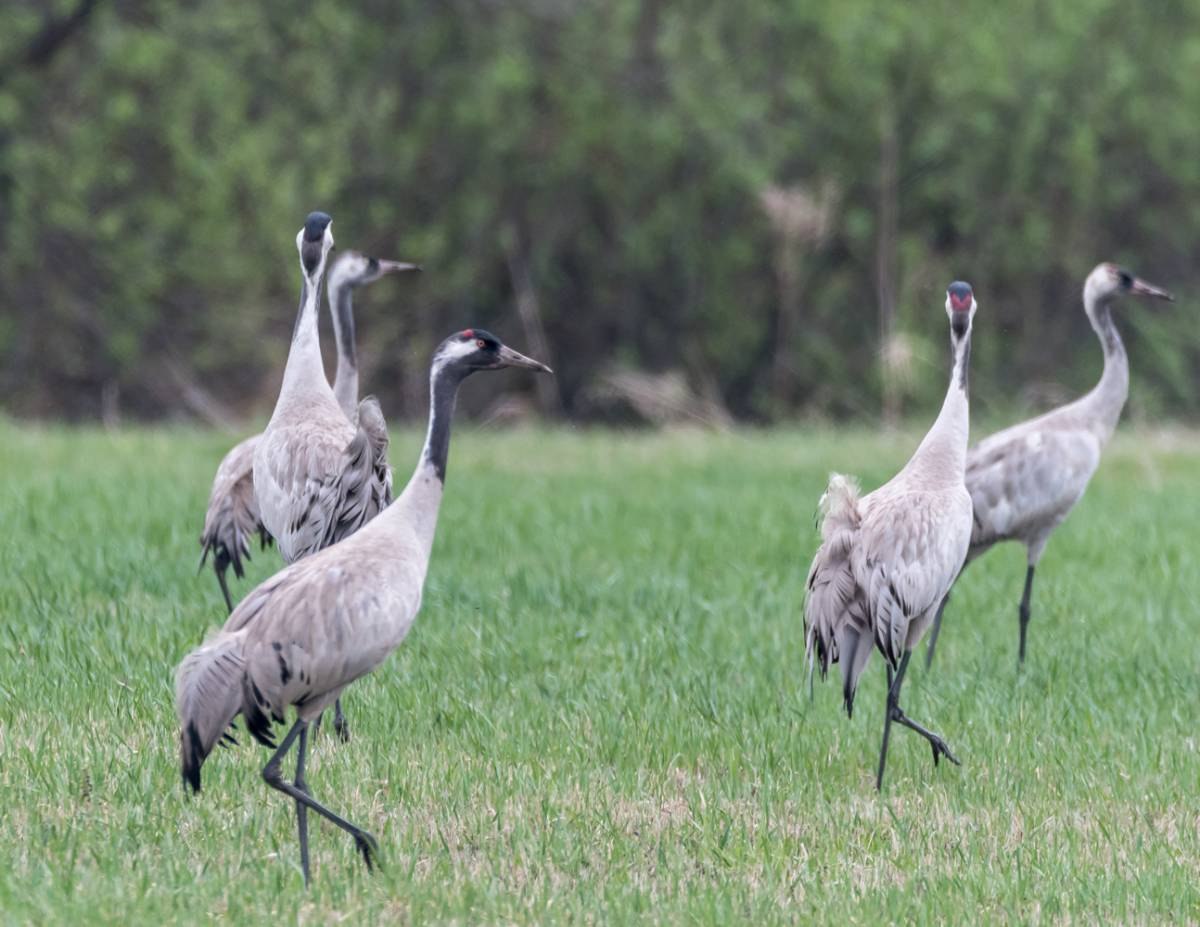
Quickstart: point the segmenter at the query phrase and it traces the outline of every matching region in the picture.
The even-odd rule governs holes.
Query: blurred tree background
[[[1118,319],[1131,351],[1138,414],[1195,416],[1200,347],[1190,306],[1200,234],[1200,4],[1194,0],[1044,3],[751,0],[734,4],[621,0],[258,0],[7,0],[0,8],[0,407],[17,416],[118,419],[261,417],[275,399],[299,287],[293,237],[310,208],[330,211],[338,246],[425,264],[421,279],[389,279],[358,298],[365,381],[394,419],[424,414],[427,355],[442,336],[464,325],[484,325],[530,351],[542,334],[558,376],[542,408],[580,418],[605,415],[605,387],[623,374],[670,374],[708,407],[759,422],[802,416],[896,416],[935,407],[945,386],[944,284],[968,278],[980,298],[972,392],[985,411],[1038,405],[1087,388],[1098,376],[1101,354],[1079,304],[1080,285],[1095,262],[1112,258],[1186,297],[1166,310],[1129,304]]]

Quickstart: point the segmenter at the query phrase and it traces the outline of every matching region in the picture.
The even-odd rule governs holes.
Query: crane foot
[[[906,716],[897,704],[892,710],[892,719],[897,722],[913,730],[925,738],[929,743],[932,749],[934,765],[937,766],[941,756],[945,756],[947,760],[955,765],[961,765],[960,761],[956,758],[943,738]]]
[[[378,856],[379,848],[376,838],[368,832],[360,830],[352,835],[355,841],[356,847],[362,856],[368,871],[372,871],[379,866]]]

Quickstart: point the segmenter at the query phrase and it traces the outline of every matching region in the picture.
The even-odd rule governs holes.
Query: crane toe
[[[944,755],[948,761],[956,765],[961,765],[960,761],[954,756],[949,747],[939,736],[933,735],[929,740],[932,750],[935,767],[938,765],[940,757]]]
[[[369,832],[359,830],[353,834],[357,850],[362,856],[368,871],[372,871],[379,866],[379,848],[377,840]]]

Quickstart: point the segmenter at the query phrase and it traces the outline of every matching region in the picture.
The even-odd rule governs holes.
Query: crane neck
[[[444,483],[448,456],[451,426],[455,408],[458,390],[468,371],[454,365],[444,364],[435,364],[430,375],[431,406],[426,439],[422,454],[422,464],[432,470],[440,483]]]
[[[333,391],[339,405],[350,420],[354,421],[359,393],[359,377],[356,348],[356,337],[353,310],[353,287],[339,280],[336,273],[329,283],[328,292],[337,351],[337,363]]]
[[[452,421],[459,387],[468,372],[460,368],[435,363],[431,371],[430,384],[431,401],[427,434],[421,454],[412,476],[402,493],[381,517],[403,519],[415,533],[426,554],[432,549],[440,503],[443,495]]]
[[[298,402],[306,402],[330,392],[325,375],[319,342],[318,319],[320,300],[320,290],[324,272],[323,263],[311,277],[305,275],[302,285],[300,302],[279,397],[276,406],[276,415],[283,408]]]
[[[1090,406],[1095,418],[1105,429],[1107,438],[1115,428],[1128,395],[1129,383],[1129,372],[1128,359],[1123,343],[1112,316],[1110,299],[1092,297],[1089,293],[1085,298],[1085,307],[1090,321],[1101,343],[1104,359],[1103,372],[1097,385],[1084,397],[1084,401]]]
[[[961,334],[951,329],[952,362],[950,378],[943,404],[937,418],[910,461],[909,468],[922,472],[926,484],[938,482],[963,483],[969,436],[969,365],[971,349],[971,326],[969,318]]]

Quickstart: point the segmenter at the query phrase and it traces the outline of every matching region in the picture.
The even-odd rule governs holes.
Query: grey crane
[[[958,765],[945,740],[906,716],[898,700],[912,650],[930,624],[934,612],[959,571],[966,556],[971,530],[971,500],[963,481],[969,426],[968,373],[972,324],[977,305],[970,285],[955,281],[947,290],[946,310],[950,320],[953,363],[949,386],[939,416],[907,464],[887,483],[861,498],[852,479],[834,473],[820,502],[822,542],[809,569],[805,607],[806,645],[810,677],[816,662],[824,679],[830,663],[840,663],[845,710],[852,716],[856,687],[873,648],[868,634],[887,662],[888,690],[876,786],[882,788],[892,721],[913,729],[931,744],[935,766],[941,756]]]
[[[350,834],[369,869],[379,848],[373,836],[331,811],[312,797],[304,773],[309,725],[351,683],[375,669],[405,638],[418,612],[444,487],[452,418],[459,385],[473,372],[513,366],[549,372],[546,366],[507,347],[485,330],[469,329],[448,337],[438,348],[431,364],[429,425],[423,449],[410,481],[392,505],[351,537],[287,567],[245,596],[222,629],[184,659],[176,674],[176,701],[181,730],[181,768],[184,782],[199,792],[201,764],[240,713],[254,738],[274,751],[261,773],[268,784],[297,802],[301,866],[307,884],[310,873],[306,813],[310,809]],[[298,740],[295,781],[287,783],[281,771],[281,761]],[[278,746],[273,739],[272,725],[284,722],[289,705],[297,718]]]
[[[271,418],[254,452],[254,487],[264,525],[275,539],[286,563],[292,563],[351,534],[386,506],[390,498],[390,472],[386,463],[387,435],[379,405],[372,397],[362,401],[356,410],[357,426],[349,420],[338,403],[324,373],[317,328],[320,293],[328,252],[334,246],[330,219],[325,213],[312,213],[296,238],[303,272],[302,299],[279,395]]]
[[[214,571],[229,612],[234,610],[226,576],[231,565],[237,578],[244,577],[243,560],[249,560],[250,540],[257,533],[262,548],[271,542],[271,536],[262,521],[253,489],[253,459],[261,434],[256,434],[235,445],[221,461],[212,485],[200,542],[202,549],[201,568],[211,552]],[[338,257],[330,273],[327,290],[337,348],[337,363],[333,393],[349,421],[355,419],[358,400],[358,371],[353,310],[353,290],[376,281],[391,273],[421,269],[417,264],[377,259],[349,250]]]
[[[974,520],[967,564],[1001,541],[1016,540],[1026,545],[1027,567],[1022,597],[1018,608],[1019,628],[1018,666],[1024,662],[1034,573],[1051,535],[1081,499],[1116,426],[1128,394],[1129,372],[1127,355],[1112,317],[1112,305],[1124,294],[1172,301],[1172,294],[1142,280],[1113,263],[1101,263],[1089,274],[1082,289],[1085,312],[1101,343],[1104,359],[1103,373],[1097,385],[1080,399],[990,436],[967,451],[966,484],[973,503]],[[926,652],[926,667],[931,666],[949,591],[935,617]]]

